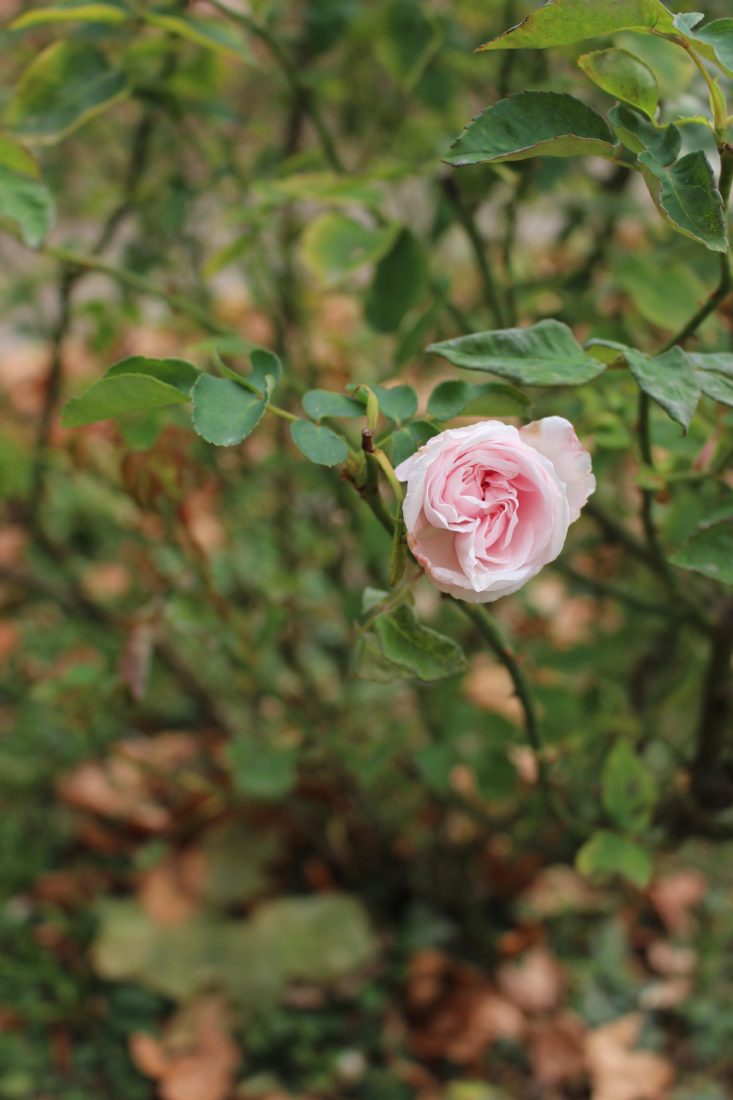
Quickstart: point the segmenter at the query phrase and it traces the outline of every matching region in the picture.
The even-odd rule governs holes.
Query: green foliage
[[[672,562],[679,567],[699,573],[728,585],[733,585],[733,521],[727,519],[722,521],[703,525],[672,557]]]
[[[447,163],[457,166],[491,162],[513,162],[537,156],[561,157],[593,155],[613,159],[615,155],[613,132],[603,118],[580,101],[565,93],[527,91],[518,93],[487,108],[470,123],[452,146],[446,158]]]
[[[537,386],[551,386],[580,385],[592,380],[603,372],[604,366],[582,349],[567,326],[554,320],[546,320],[524,329],[512,329],[474,334],[431,345],[427,350],[443,357],[458,367],[495,374],[519,384]]]
[[[652,398],[674,420],[687,430],[697,407],[701,392],[700,384],[689,359],[681,349],[675,347],[652,359],[630,349],[625,352],[630,370],[642,390]]]
[[[694,12],[681,14],[674,17],[675,28],[690,42],[708,47],[707,55],[713,58],[728,75],[733,75],[733,19],[719,19],[700,25],[705,18],[704,14]]]
[[[727,226],[721,196],[716,186],[711,166],[703,152],[695,151],[682,157],[669,168],[662,168],[651,153],[643,152],[639,154],[643,175],[656,206],[667,222],[677,231],[703,244],[712,251],[724,253],[728,250]]]
[[[267,409],[268,395],[262,396],[245,389],[241,383],[230,378],[217,378],[207,374],[201,374],[191,392],[193,407],[193,425],[196,432],[208,442],[218,446],[231,446],[242,442],[257,426]]]
[[[0,164],[0,220],[8,222],[19,230],[22,238],[28,246],[35,247],[41,244],[50,229],[54,216],[54,204],[48,188],[37,179],[29,178]]]
[[[162,928],[131,902],[107,901],[99,910],[99,932],[93,949],[96,969],[106,978],[117,981],[134,981],[148,990],[182,1001],[214,984],[228,993],[237,1004],[255,1011],[274,1004],[287,982],[302,981],[325,985],[352,975],[374,958],[375,945],[364,910],[355,899],[337,893],[305,898],[282,898],[260,905],[251,920],[190,921],[174,928]]]
[[[304,262],[310,270],[329,284],[337,283],[349,274],[366,264],[376,262],[388,251],[394,240],[395,232],[391,227],[369,228],[354,219],[336,212],[324,214],[310,223],[303,234],[302,243],[302,254]]]
[[[297,420],[291,424],[290,432],[293,442],[300,452],[316,464],[326,466],[335,466],[346,460],[348,453],[348,447],[345,441],[330,428],[322,425],[317,425],[305,420]]]
[[[728,341],[731,21],[723,1],[676,17],[655,0],[563,0],[521,5],[500,0],[338,0],[198,5],[40,2],[22,6],[4,35],[4,134],[0,134],[0,225],[8,231],[0,372],[0,582],[0,925],[0,1095],[143,1100],[173,1088],[134,1069],[140,1031],[168,1066],[200,1054],[188,1020],[203,998],[228,1005],[218,1046],[243,1050],[221,1093],[412,1100],[421,1079],[444,1100],[604,1090],[602,1083],[576,1067],[571,1080],[540,1081],[540,1032],[572,1023],[585,1050],[586,1032],[639,1011],[658,1056],[677,1063],[680,1100],[731,1077],[724,842],[733,804],[730,745],[731,425],[733,362]],[[566,416],[591,454],[597,489],[553,563],[485,615],[435,591],[407,544],[394,468],[459,418],[504,417],[515,423]],[[482,1041],[498,987],[506,1016],[505,960],[536,934],[569,980],[544,1009],[512,1006],[524,1043]],[[668,943],[698,960],[692,992],[664,969]],[[663,903],[679,891],[691,899],[677,925]],[[571,447],[556,458],[561,480],[577,467]],[[488,105],[449,148],[450,139],[481,103]],[[120,429],[73,430],[114,417]]]
[[[609,754],[605,763],[602,780],[603,804],[617,827],[635,833],[642,831],[649,825],[656,798],[654,780],[649,770],[627,741],[619,740]]]
[[[466,669],[466,658],[460,646],[451,639],[419,623],[412,609],[403,603],[393,610],[388,610],[371,617],[368,626],[360,632],[355,657],[356,674],[363,678],[386,682],[405,677],[413,677],[428,682],[457,674]]]
[[[641,889],[648,884],[652,871],[651,859],[647,850],[628,838],[605,830],[597,831],[583,846],[578,853],[576,863],[579,871],[593,880],[602,881],[610,876],[621,876]]]
[[[70,40],[55,43],[38,55],[24,71],[17,85],[6,115],[6,123],[14,133],[30,141],[41,142],[56,142],[126,96],[129,92],[124,74],[110,65],[103,54],[94,47]]]
[[[107,24],[123,24],[132,16],[130,10],[118,0],[107,0],[91,3],[80,0],[68,0],[51,6],[42,6],[22,13],[11,22],[10,29],[20,30],[48,24],[71,22],[83,22]]]
[[[656,78],[652,70],[639,58],[625,49],[611,48],[585,54],[578,59],[579,66],[588,77],[608,94],[643,111],[646,115],[652,118],[658,103],[659,91]]]
[[[365,304],[365,315],[370,325],[378,332],[391,333],[399,328],[406,314],[423,299],[426,282],[426,261],[423,249],[414,235],[407,229],[402,229],[389,252],[379,261]]]
[[[539,49],[572,44],[588,38],[607,35],[624,30],[645,30],[666,33],[674,33],[673,16],[659,0],[618,0],[611,5],[587,0],[550,0],[545,5],[532,12],[523,22],[482,46],[482,50],[532,48]]]
[[[101,380],[79,397],[69,401],[62,413],[62,423],[68,427],[77,427],[97,421],[175,404],[185,403],[190,399],[192,387],[202,375],[189,363],[176,359],[162,360],[131,357],[113,365]]]
[[[475,384],[457,380],[449,380],[439,384],[431,394],[428,403],[427,411],[430,416],[439,421],[447,421],[461,415],[480,415],[492,417],[523,415],[528,411],[529,401],[521,391],[510,385],[503,383],[481,383]]]

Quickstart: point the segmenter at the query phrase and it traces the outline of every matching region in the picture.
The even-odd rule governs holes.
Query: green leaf
[[[130,10],[116,0],[106,0],[102,2],[88,3],[81,0],[67,0],[50,7],[40,7],[21,14],[10,23],[10,30],[20,30],[45,24],[74,21],[82,21],[91,23],[120,24],[126,22],[131,16]]]
[[[398,423],[409,419],[415,414],[418,404],[417,394],[411,386],[405,385],[399,385],[391,387],[386,387],[379,385],[372,385],[368,387],[374,392],[378,400],[380,410],[384,416]]]
[[[440,355],[458,367],[492,373],[520,384],[541,386],[580,385],[600,375],[605,368],[598,360],[586,353],[576,340],[568,326],[555,320],[544,320],[530,327],[499,330],[469,335],[429,346],[427,351]]]
[[[335,983],[373,963],[378,944],[371,931],[367,912],[359,899],[334,891],[309,896],[277,898],[259,905],[251,918],[252,934],[266,963],[273,959],[289,981],[311,984]]]
[[[733,353],[702,353],[686,352],[687,357],[692,363],[702,391],[707,397],[733,408]]]
[[[17,227],[24,242],[32,248],[40,245],[50,229],[54,215],[54,203],[48,188],[41,182],[0,165],[0,221],[9,222]]]
[[[267,378],[272,379],[273,389],[280,381],[283,374],[283,365],[279,357],[269,349],[261,348],[255,348],[249,354],[251,370],[247,380],[265,392],[267,388]]]
[[[700,150],[685,155],[668,169],[662,168],[650,153],[639,154],[643,175],[656,206],[667,222],[678,232],[703,244],[712,251],[725,253],[728,247],[727,227],[721,195],[717,188],[712,169],[704,153]]]
[[[604,807],[620,828],[633,832],[639,832],[649,825],[656,800],[656,790],[653,778],[646,765],[626,740],[619,740],[606,759],[602,779],[602,795]]]
[[[263,1005],[274,1005],[289,983],[328,984],[348,977],[374,960],[378,949],[364,908],[357,899],[333,892],[302,897],[284,897],[259,903],[252,918],[226,918],[210,914],[172,926],[155,923],[134,901],[106,899],[96,910],[98,933],[92,951],[92,963],[99,974],[112,981],[131,982],[184,1003],[198,992],[213,988],[226,991],[234,1003],[248,1010],[261,1010]]]
[[[109,378],[119,375],[136,374],[146,375],[177,389],[188,398],[193,387],[201,375],[199,369],[189,362],[175,358],[158,359],[141,356],[133,356],[117,362],[110,367],[104,377]]]
[[[635,154],[645,153],[662,167],[670,165],[676,160],[680,152],[682,142],[680,132],[674,125],[658,126],[638,111],[621,104],[611,109],[609,118],[623,144]]]
[[[386,333],[395,332],[408,312],[422,300],[426,288],[427,276],[427,260],[422,246],[409,230],[403,228],[388,253],[378,262],[374,278],[366,298],[365,315],[368,322],[376,331]]]
[[[251,61],[251,56],[246,38],[233,27],[221,20],[198,18],[186,15],[180,15],[157,12],[146,12],[144,18],[149,25],[179,36],[193,43],[216,52]]]
[[[242,733],[228,744],[228,754],[235,790],[247,796],[268,801],[281,799],[291,791],[296,781],[296,752],[291,748],[274,744],[268,738]]]
[[[0,166],[20,175],[34,179],[40,179],[40,170],[36,159],[22,145],[0,132]]]
[[[524,91],[517,93],[486,108],[469,124],[451,147],[449,154],[444,158],[447,163],[458,166],[489,162],[511,162],[538,156],[564,157],[595,155],[611,159],[615,157],[614,134],[604,119],[580,101],[565,93]]]
[[[412,455],[421,446],[438,433],[437,429],[430,423],[420,420],[411,422],[393,433],[384,446],[394,466],[398,465]]]
[[[335,212],[322,215],[309,223],[301,239],[301,252],[304,264],[316,275],[330,285],[336,283],[367,263],[375,263],[388,251],[394,240],[396,231],[394,227],[373,228],[366,226],[352,218]]]
[[[295,445],[308,459],[317,464],[327,466],[335,466],[345,461],[348,455],[348,447],[344,439],[326,426],[316,425],[306,420],[298,420],[290,424],[290,434]]]
[[[429,416],[439,421],[447,421],[461,415],[507,416],[524,414],[529,406],[529,401],[521,391],[506,383],[492,382],[481,384],[475,384],[457,380],[449,380],[439,384],[429,397],[427,412]]]
[[[627,349],[625,353],[629,368],[640,388],[686,431],[689,426],[698,404],[701,392],[700,382],[686,353],[676,346],[652,360],[634,349]]]
[[[671,558],[672,563],[678,567],[698,573],[727,585],[733,585],[733,519],[728,519],[720,522],[701,527]]]
[[[22,73],[7,111],[6,123],[17,134],[38,142],[55,142],[93,117],[129,94],[124,75],[109,65],[103,54],[93,47],[79,42],[69,40],[56,42],[40,53]]]
[[[704,300],[707,291],[704,282],[688,262],[674,261],[665,257],[663,261],[664,279],[659,279],[660,257],[658,252],[641,253],[631,252],[615,264],[615,277],[622,288],[632,298],[634,307],[644,319],[661,328],[673,332],[679,327],[681,317],[686,316],[692,303]]]
[[[377,617],[362,637],[357,648],[357,675],[365,679],[387,680],[410,677],[429,682],[462,672],[467,666],[465,654],[453,640],[419,623],[410,607],[402,603],[397,609]]]
[[[376,40],[376,50],[380,61],[396,81],[405,91],[409,91],[415,86],[439,48],[443,37],[440,23],[434,14],[425,10],[425,5],[417,0],[392,0],[384,10],[383,17]]]
[[[268,180],[266,186],[267,194],[271,195],[273,191],[289,201],[295,199],[303,201],[336,204],[357,204],[368,207],[382,207],[384,200],[384,194],[378,182],[367,176],[346,177],[332,172],[320,171],[318,172],[300,172],[282,179]]]
[[[69,401],[61,412],[61,423],[68,428],[79,427],[97,421],[182,403],[189,400],[191,387],[200,374],[193,365],[181,360],[170,359],[156,360],[138,356],[129,358],[113,365],[102,378],[80,396]]]
[[[193,425],[196,432],[208,442],[218,446],[230,446],[238,444],[253,431],[263,416],[268,404],[268,396],[260,397],[248,391],[239,383],[229,378],[218,378],[208,374],[201,374],[192,391],[193,409]]]
[[[614,0],[610,2],[594,0],[550,0],[545,5],[534,11],[518,25],[480,47],[480,51],[500,49],[534,48],[539,49],[572,44],[588,38],[610,35],[623,30],[642,30],[674,33],[673,16],[659,0]]]
[[[649,882],[652,872],[652,864],[650,855],[645,849],[630,839],[605,830],[599,830],[582,847],[576,856],[576,865],[580,873],[594,880],[601,880],[617,874],[640,888],[644,888]]]
[[[674,17],[674,25],[689,41],[709,47],[705,55],[716,61],[729,76],[733,76],[733,18],[725,18],[714,20],[702,27],[696,27],[705,16],[701,13],[683,13]]]
[[[659,98],[659,91],[656,77],[650,68],[639,58],[627,50],[618,48],[611,48],[584,54],[578,60],[578,64],[585,74],[604,91],[615,98],[637,107],[650,117],[654,114]]]
[[[321,389],[315,389],[307,392],[303,397],[302,404],[307,415],[314,420],[319,420],[324,417],[347,418],[363,417],[365,413],[364,405],[354,398],[341,394]]]

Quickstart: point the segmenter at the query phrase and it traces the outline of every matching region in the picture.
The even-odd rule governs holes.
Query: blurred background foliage
[[[289,407],[310,387],[407,380],[422,398],[450,371],[422,351],[431,340],[552,315],[575,329],[652,350],[716,283],[716,257],[662,227],[629,173],[596,161],[537,160],[452,171],[440,159],[465,122],[497,97],[526,88],[568,90],[605,110],[610,102],[575,66],[583,47],[473,56],[472,50],[534,7],[514,0],[270,0],[229,6],[244,18],[231,20],[217,3],[4,3],[0,104],[6,129],[32,146],[57,210],[54,229],[36,254],[8,235],[1,239],[0,654],[0,1096],[9,1100],[304,1098],[491,1100],[531,1097],[608,1100],[722,1100],[733,1087],[730,876],[724,822],[715,838],[665,817],[665,800],[680,788],[696,719],[705,646],[670,606],[664,587],[596,516],[580,521],[560,562],[498,610],[536,685],[555,783],[564,793],[581,840],[618,827],[625,850],[608,856],[610,875],[590,885],[574,868],[579,836],[545,815],[510,682],[451,607],[426,585],[415,590],[420,619],[460,638],[472,655],[467,673],[435,684],[365,682],[351,675],[355,628],[365,586],[384,587],[390,542],[344,481],[303,461],[278,420],[235,449],[217,450],[193,435],[176,408],[71,432],[58,426],[56,408],[123,355],[186,356],[204,365],[217,347],[237,356],[260,344],[282,356]],[[535,392],[531,415],[564,414],[593,448],[599,500],[633,528],[637,508],[634,381],[609,371],[591,387]],[[733,485],[727,477],[666,485],[659,512],[667,545],[678,546],[712,510],[730,515]],[[705,111],[704,86],[683,52],[658,39],[634,37],[634,48],[658,73],[666,117]],[[661,413],[654,422],[658,451],[688,464],[731,427],[731,413],[709,402],[685,438]],[[647,785],[635,818],[609,800],[609,752],[619,741],[634,745]],[[703,325],[700,349],[731,347],[730,311]],[[684,127],[685,147],[712,149],[703,126]],[[727,2],[706,0],[706,16],[726,16]],[[704,602],[705,581],[692,577],[689,590]],[[46,57],[43,80],[28,72]]]

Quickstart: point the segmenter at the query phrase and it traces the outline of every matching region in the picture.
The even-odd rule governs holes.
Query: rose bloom
[[[411,550],[439,590],[469,602],[488,603],[516,591],[561,553],[569,528],[596,487],[590,457],[577,438],[571,423],[553,415],[518,429],[494,419],[440,433],[397,467],[396,476],[407,483],[403,512]]]

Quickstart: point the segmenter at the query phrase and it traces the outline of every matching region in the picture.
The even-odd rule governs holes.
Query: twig
[[[304,111],[312,123],[317,133],[324,155],[332,169],[339,173],[345,173],[345,166],[308,85],[301,79],[295,66],[278,40],[265,26],[250,16],[230,8],[219,0],[209,0],[210,4],[223,15],[242,26],[251,34],[259,38],[268,48],[277,62],[295,96],[302,101]]]
[[[504,327],[505,321],[500,293],[487,258],[487,245],[480,235],[472,213],[464,203],[454,176],[445,174],[441,177],[440,183],[444,196],[453,209],[469,241],[480,278],[484,302],[491,314],[494,322],[499,328]]]
[[[471,621],[510,676],[524,715],[524,729],[537,764],[539,789],[548,812],[574,833],[579,833],[578,827],[570,820],[557,803],[552,789],[545,759],[539,720],[530,682],[495,621],[482,605],[469,603],[449,597],[457,608]]]
[[[733,719],[733,680],[731,676],[731,662],[733,658],[733,599],[727,599],[723,604],[715,624],[711,640],[709,660],[705,678],[697,736],[697,746],[692,768],[692,791],[699,805],[717,810],[733,806],[733,783],[721,768],[720,762],[725,746],[726,735],[730,730]]]

